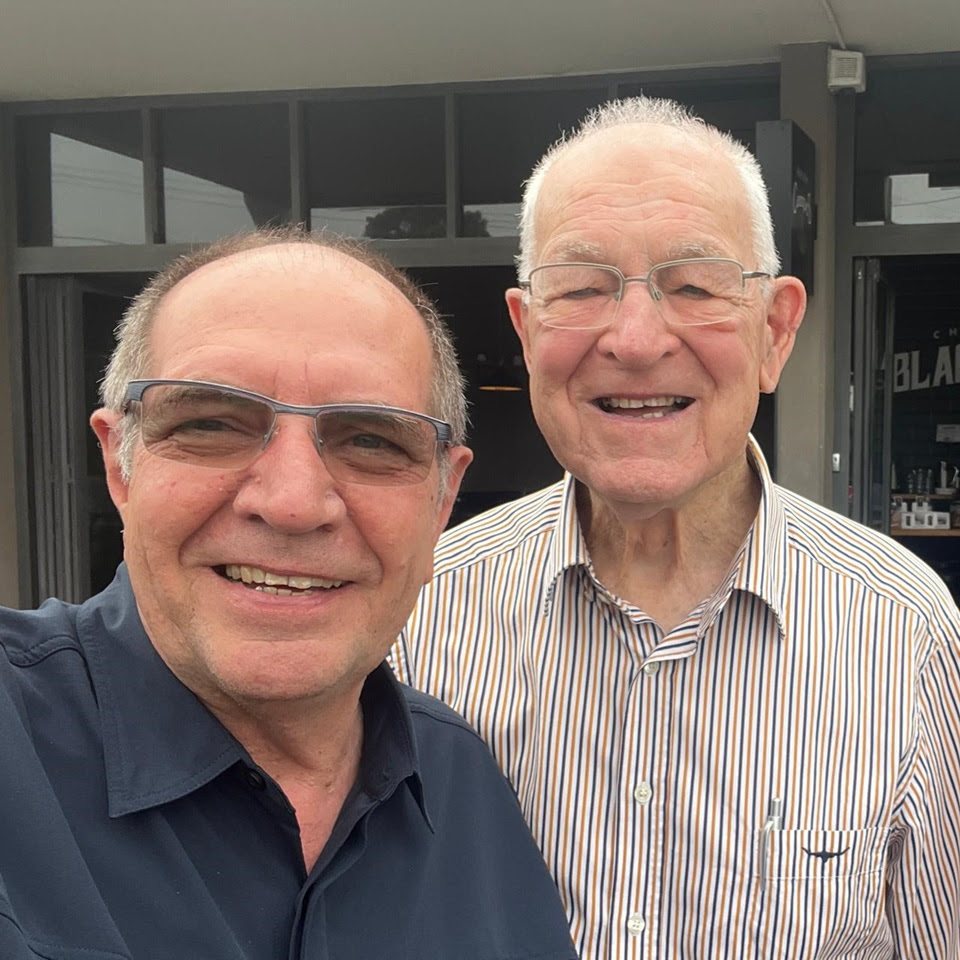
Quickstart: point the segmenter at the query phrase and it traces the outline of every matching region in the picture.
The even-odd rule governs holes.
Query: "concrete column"
[[[18,538],[17,534],[18,508],[15,489],[13,419],[12,369],[10,325],[13,321],[10,305],[13,299],[9,289],[11,246],[15,238],[15,201],[4,188],[12,181],[8,167],[10,153],[7,129],[0,114],[0,605],[17,607],[19,602],[18,557]]]
[[[822,504],[830,505],[832,497],[831,454],[833,450],[834,405],[834,357],[835,237],[834,233],[836,174],[836,100],[826,87],[828,44],[821,43],[787,45],[781,48],[780,104],[781,119],[795,121],[816,144],[816,199],[819,222],[814,251],[815,293],[810,297],[807,312],[794,349],[777,390],[777,476],[783,485]]]

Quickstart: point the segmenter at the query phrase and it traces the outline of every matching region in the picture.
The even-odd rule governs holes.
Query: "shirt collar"
[[[569,472],[565,472],[562,481],[553,487],[551,500],[559,501],[553,532],[553,537],[545,568],[545,579],[548,585],[544,606],[549,607],[553,602],[559,578],[569,568],[581,567],[589,568],[589,556],[583,534],[577,517],[576,496],[576,480]]]
[[[112,585],[80,607],[77,623],[78,636],[84,648],[99,707],[110,817],[117,817],[167,803],[195,791],[238,762],[252,762],[242,746],[163,662],[142,626],[125,564],[121,564]],[[364,715],[364,745],[361,763],[361,786],[375,802],[389,796],[402,781],[409,779],[411,792],[428,822],[419,775],[420,767],[410,714],[400,686],[383,663],[367,678],[361,697]]]
[[[751,434],[748,439],[747,453],[749,461],[761,482],[761,498],[758,512],[732,570],[730,588],[754,594],[768,606],[775,617],[781,639],[785,636],[784,613],[786,606],[786,585],[783,572],[787,569],[788,536],[786,516],[782,499],[771,477],[768,466],[758,444]],[[730,595],[726,589],[724,596]]]
[[[713,620],[734,589],[752,593],[768,605],[775,617],[781,638],[785,635],[784,619],[786,585],[782,578],[787,562],[787,523],[783,503],[761,450],[751,434],[747,444],[747,456],[761,483],[761,500],[757,515],[728,578],[704,609],[701,622],[706,625]],[[552,604],[559,576],[568,568],[580,566],[590,570],[589,555],[577,516],[575,477],[565,472],[564,479],[554,489],[560,502],[554,529],[554,538],[546,569],[548,588],[546,604]]]

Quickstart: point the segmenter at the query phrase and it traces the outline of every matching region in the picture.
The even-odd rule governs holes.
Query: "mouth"
[[[277,596],[304,596],[322,591],[329,591],[343,586],[345,581],[302,575],[290,575],[277,573],[250,565],[238,564],[227,564],[213,568],[216,573],[228,581],[241,584],[248,589]]]
[[[655,397],[644,398],[622,397],[602,397],[593,402],[604,412],[646,420],[660,419],[671,414],[678,413],[693,403],[693,398],[679,395],[664,395]]]

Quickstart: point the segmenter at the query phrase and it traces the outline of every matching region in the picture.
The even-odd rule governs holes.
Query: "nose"
[[[603,330],[597,341],[597,348],[603,353],[631,366],[646,366],[674,353],[680,348],[682,342],[678,336],[676,329],[666,322],[656,302],[653,289],[647,282],[638,278],[630,278],[625,282],[613,322]]]
[[[307,417],[281,415],[265,448],[247,470],[234,499],[234,509],[245,516],[261,520],[278,531],[290,534],[306,533],[321,528],[335,525],[346,516],[346,507],[338,486],[329,473],[318,451],[316,434],[313,422]]]

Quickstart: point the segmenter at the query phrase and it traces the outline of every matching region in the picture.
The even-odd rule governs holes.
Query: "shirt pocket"
[[[846,960],[862,956],[885,955],[883,948],[891,949],[890,932],[885,919],[884,875],[887,859],[888,827],[844,830],[774,830],[758,836],[758,868],[754,878],[761,888],[761,903],[759,940],[767,946],[766,958],[804,957],[808,960]],[[765,864],[759,866],[765,850]]]

